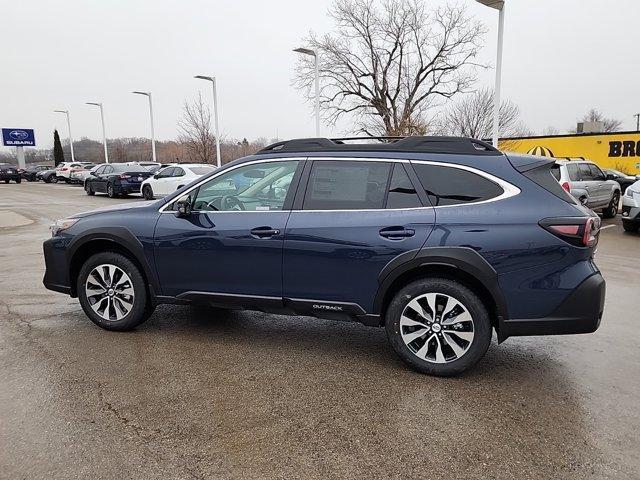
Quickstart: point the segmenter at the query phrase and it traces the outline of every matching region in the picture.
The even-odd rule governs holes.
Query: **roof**
[[[480,140],[463,137],[425,136],[411,136],[409,137],[354,137],[329,139],[325,138],[313,138],[295,139],[274,143],[256,153],[260,154],[286,152],[349,152],[360,151],[426,153],[455,154],[487,156],[498,156],[503,154],[491,145]],[[356,141],[360,143],[348,143]]]

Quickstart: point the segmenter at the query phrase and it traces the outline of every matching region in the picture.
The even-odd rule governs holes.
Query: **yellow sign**
[[[506,152],[530,153],[543,156],[564,157],[583,157],[594,162],[603,168],[612,168],[633,175],[640,174],[640,132],[617,132],[613,133],[560,135],[535,137],[509,138],[501,139],[499,143],[500,149]]]

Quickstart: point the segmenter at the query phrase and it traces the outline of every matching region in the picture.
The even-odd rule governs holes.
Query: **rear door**
[[[591,208],[596,207],[599,203],[598,195],[598,191],[597,185],[592,172],[587,163],[579,163],[578,166],[580,178],[580,183],[579,181],[580,188],[584,189],[587,193],[587,206]]]
[[[606,182],[606,176],[599,167],[594,164],[588,164],[594,181],[594,195],[597,199],[598,205],[608,205],[611,199],[611,189]]]
[[[308,161],[286,229],[284,245],[283,272],[283,292],[285,300],[300,310],[358,313],[372,312],[380,272],[393,259],[407,252],[417,252],[432,231],[435,218],[434,209],[430,206],[424,206],[407,171],[409,163],[362,159],[337,160],[333,159],[314,159]]]

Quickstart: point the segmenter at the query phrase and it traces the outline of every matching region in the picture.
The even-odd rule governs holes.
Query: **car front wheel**
[[[388,339],[392,347],[405,363],[418,372],[439,376],[452,376],[460,373],[477,363],[485,354],[490,343],[492,331],[487,309],[477,295],[461,283],[445,278],[428,278],[413,282],[399,291],[392,300],[387,310],[385,322]]]
[[[91,256],[83,265],[77,278],[77,290],[80,303],[86,315],[97,325],[104,329],[121,331],[130,330],[144,322],[152,312],[148,304],[148,298],[144,278],[136,265],[128,258],[118,253],[112,252],[103,252]]]

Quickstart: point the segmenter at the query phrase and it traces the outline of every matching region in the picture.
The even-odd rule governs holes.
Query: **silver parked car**
[[[556,178],[564,189],[576,198],[584,205],[593,210],[601,210],[604,218],[612,218],[617,215],[621,193],[621,186],[614,180],[612,175],[606,175],[595,163],[582,159],[558,159],[556,163],[557,167],[553,171]]]

